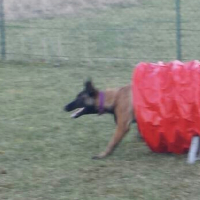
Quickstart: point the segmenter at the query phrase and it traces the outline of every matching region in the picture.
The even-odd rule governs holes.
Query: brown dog
[[[110,155],[126,134],[129,130],[131,123],[135,121],[135,117],[133,108],[132,103],[132,99],[131,84],[124,87],[102,91],[100,91],[94,87],[91,81],[87,81],[84,86],[84,90],[79,93],[74,101],[65,106],[65,111],[70,111],[74,110],[78,108],[78,111],[77,111],[71,115],[74,118],[76,118],[86,114],[97,114],[110,113],[114,115],[116,124],[116,128],[115,132],[108,145],[105,151],[93,157],[93,159],[100,159]]]

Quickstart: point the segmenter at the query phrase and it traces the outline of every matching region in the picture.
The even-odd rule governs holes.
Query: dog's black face
[[[98,92],[93,86],[91,81],[87,81],[85,84],[84,90],[80,92],[74,100],[70,103],[65,106],[64,110],[68,112],[72,111],[76,109],[78,109],[70,116],[73,118],[77,118],[83,115],[92,114],[97,114],[98,112],[98,110],[95,105],[95,99],[98,93]]]

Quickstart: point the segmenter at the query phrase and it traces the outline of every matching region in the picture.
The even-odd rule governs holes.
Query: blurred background
[[[33,0],[29,1],[25,0],[1,0],[1,57],[7,60],[27,61],[58,62],[76,61],[91,64],[94,62],[101,62],[106,65],[121,64],[125,62],[136,63],[140,61],[156,61],[160,60],[167,61],[178,59],[187,60],[198,59],[200,42],[199,38],[200,26],[199,20],[200,16],[198,11],[199,5],[199,0],[193,0],[192,2],[181,0],[157,0],[153,1],[143,0],[129,0],[125,1],[119,0],[98,0],[94,1],[88,0],[59,0],[55,1],[51,0]]]

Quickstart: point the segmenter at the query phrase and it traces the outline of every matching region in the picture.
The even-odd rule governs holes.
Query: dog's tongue
[[[83,111],[84,108],[78,108],[80,109],[76,109],[75,112],[74,111],[71,115],[71,118],[75,118],[79,113]]]

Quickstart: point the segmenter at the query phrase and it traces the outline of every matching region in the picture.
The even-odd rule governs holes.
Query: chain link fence
[[[129,0],[125,1],[119,0],[99,0],[95,1],[85,0],[75,0],[77,1],[65,0],[50,1],[48,0],[18,0],[17,2],[13,0],[0,0],[1,24],[1,58],[5,60],[55,62],[55,63],[72,61],[85,62],[99,61],[108,64],[128,61],[134,63],[142,61],[157,61],[159,60],[168,61],[176,59],[183,60],[199,59],[200,51],[199,47],[200,45],[199,35],[200,29],[200,14],[198,10],[200,3],[198,0],[187,1],[185,0],[156,0],[152,1],[146,0]]]

